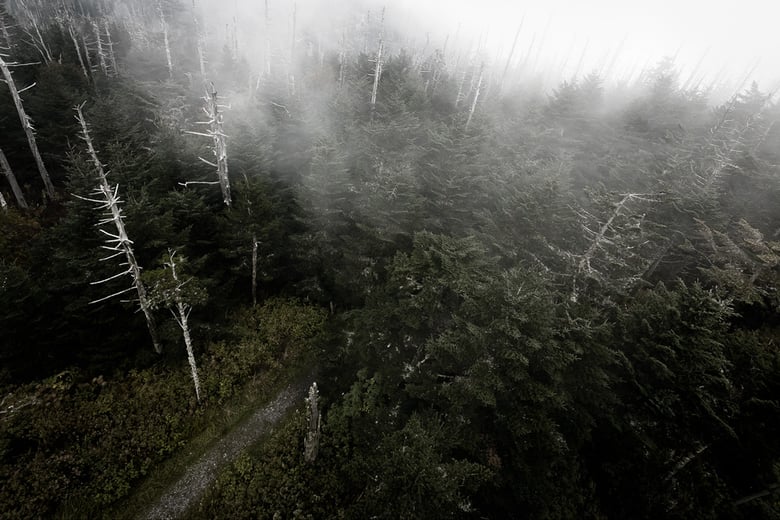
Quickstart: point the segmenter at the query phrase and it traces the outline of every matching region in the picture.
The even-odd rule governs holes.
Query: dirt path
[[[139,518],[151,520],[178,518],[193,504],[198,500],[218,476],[220,469],[233,460],[264,434],[268,432],[294,405],[302,403],[310,381],[303,380],[288,386],[278,393],[274,400],[255,412],[226,436],[221,439],[196,463],[188,468],[186,472],[157,502],[152,508],[141,514]]]

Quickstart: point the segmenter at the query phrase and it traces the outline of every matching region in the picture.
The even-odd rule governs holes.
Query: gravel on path
[[[274,400],[255,412],[206,452],[196,463],[189,467],[183,476],[166,491],[153,507],[138,517],[150,520],[177,519],[193,504],[198,500],[214,481],[223,467],[234,460],[252,444],[269,431],[293,406],[302,402],[309,384],[307,379],[287,386],[279,392]]]

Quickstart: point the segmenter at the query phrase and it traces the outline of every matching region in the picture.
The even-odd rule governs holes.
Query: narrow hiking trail
[[[152,520],[171,519],[178,518],[201,497],[218,476],[221,469],[236,458],[263,435],[269,432],[285,413],[298,404],[302,403],[310,383],[307,378],[289,385],[279,392],[273,400],[255,412],[219,441],[211,448],[195,463],[188,468],[184,475],[167,490],[151,508],[139,514],[138,518]]]

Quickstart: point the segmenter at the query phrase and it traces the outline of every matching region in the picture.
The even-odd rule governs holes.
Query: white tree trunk
[[[205,80],[207,73],[207,63],[205,51],[205,38],[198,21],[198,17],[193,2],[193,20],[196,33],[196,42],[201,78]]]
[[[86,37],[82,31],[81,35],[81,39],[82,45],[85,50],[84,56],[87,68],[91,71],[93,71],[93,65],[92,60],[89,53],[89,47],[87,43]]]
[[[207,108],[210,119],[210,131],[213,141],[213,147],[217,168],[217,173],[223,196],[223,201],[227,206],[231,205],[232,201],[230,185],[228,173],[228,162],[226,138],[223,129],[223,116],[219,108],[217,93],[212,83],[210,92],[207,92]]]
[[[516,33],[508,56],[506,62],[502,75],[501,80],[499,87],[499,93],[503,92],[503,90],[508,71],[515,53],[517,42],[523,26],[524,20],[524,16],[518,28]]]
[[[15,198],[20,208],[27,209],[28,207],[22,191],[2,149],[0,149],[0,169],[2,169],[10,185]]]
[[[145,317],[155,351],[161,353],[162,347],[157,334],[156,324],[151,309],[146,290],[141,279],[141,269],[134,255],[132,244],[125,230],[118,192],[118,185],[113,187],[109,185],[106,174],[94,148],[82,110],[82,106],[76,106],[77,117],[82,129],[82,138],[86,144],[88,153],[94,165],[99,183],[96,193],[100,195],[102,199],[83,199],[100,204],[101,209],[107,210],[107,218],[101,220],[100,224],[113,223],[116,229],[116,235],[100,230],[109,237],[109,246],[103,247],[116,252],[108,258],[124,254],[128,267],[126,271],[110,278],[108,280],[127,274],[131,275],[134,284],[123,293],[133,289],[137,292],[140,307]],[[91,303],[108,299],[104,298]]]
[[[110,28],[107,19],[104,19],[103,24],[106,35],[107,41],[107,46],[108,60],[110,63],[113,74],[116,75],[118,74],[118,70],[116,60],[114,49],[114,44],[111,37]]]
[[[289,81],[289,92],[291,97],[295,97],[295,72],[296,40],[297,18],[297,3],[293,3],[292,24],[292,35],[290,44]]]
[[[108,62],[103,45],[100,30],[97,22],[93,21],[92,20],[91,24],[95,38],[97,54],[100,67],[104,75],[109,76]]]
[[[176,269],[175,252],[169,252],[169,261],[166,265],[170,267],[172,276],[177,283],[174,295],[174,299],[178,316],[174,313],[176,320],[181,327],[186,349],[197,400],[200,403],[200,383],[188,322],[188,317],[191,310],[191,306],[184,302],[181,293],[181,286]]]
[[[26,5],[22,4],[22,6],[32,28],[31,30],[24,30],[25,34],[29,37],[29,42],[39,53],[46,64],[50,63],[53,59],[51,52],[41,34],[38,21],[35,15]]]
[[[24,110],[23,104],[9,67],[13,65],[5,62],[0,54],[0,70],[10,91],[13,100],[30,148],[36,162],[37,167],[44,184],[45,190],[47,194],[50,198],[55,198],[55,191],[47,170],[44,164],[37,146],[35,135],[31,120]]]
[[[382,57],[384,44],[382,39],[380,39],[375,68],[373,85],[371,94],[370,103],[371,114],[373,115],[375,108],[377,98],[378,88],[383,69]]]
[[[165,18],[162,6],[162,2],[158,0],[158,11],[162,27],[164,40],[164,44],[168,70],[170,79],[173,79],[173,69],[171,53],[169,40],[169,36],[168,25]]]
[[[0,210],[1,208],[4,212],[8,210],[8,205],[4,197],[1,191],[0,193]]]
[[[179,296],[177,299],[177,310],[179,314],[179,325],[181,327],[186,349],[196,395],[197,402],[200,402],[200,382],[191,338],[188,323],[188,317],[189,311]]]
[[[72,41],[75,50],[83,73],[86,78],[89,78],[88,70],[81,52],[81,47],[76,36],[71,20],[66,20],[67,29],[68,33]],[[88,53],[88,50],[85,49],[85,52]]]
[[[228,163],[226,137],[223,130],[223,116],[220,110],[217,93],[212,82],[204,98],[206,105],[203,109],[209,120],[197,123],[210,126],[207,132],[185,131],[185,133],[206,137],[212,139],[212,149],[216,162],[211,162],[199,156],[200,160],[217,169],[218,182],[207,182],[193,181],[182,183],[185,187],[191,184],[220,184],[225,205],[231,206],[232,200],[228,171]]]
[[[265,72],[266,76],[270,78],[271,74],[272,59],[271,32],[271,27],[268,3],[268,0],[265,0],[264,4],[265,6],[265,28],[266,32],[265,47]]]
[[[3,49],[12,50],[12,41],[9,33],[8,28],[3,17],[6,12],[0,6],[0,34],[4,41]]]
[[[321,427],[321,419],[318,400],[318,388],[315,381],[310,387],[308,396],[306,400],[307,407],[308,429],[304,442],[304,455],[306,462],[311,463],[315,461],[318,453]]]
[[[483,81],[484,73],[484,62],[480,68],[479,78],[474,92],[474,97],[472,103],[467,121],[465,126],[468,128],[471,122],[474,115],[481,91]]]
[[[252,239],[252,284],[251,288],[253,305],[256,306],[257,304],[257,275],[258,253],[258,243],[257,239],[256,234],[253,234]]]

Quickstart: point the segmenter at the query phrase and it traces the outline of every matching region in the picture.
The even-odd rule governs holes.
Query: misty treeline
[[[299,5],[287,21],[276,2],[258,3],[260,44],[246,49],[234,26],[219,23],[197,2],[157,1],[13,0],[3,10],[0,46],[5,83],[0,85],[0,160],[4,176],[0,214],[0,517],[133,517],[134,492],[164,461],[191,448],[198,435],[228,427],[225,417],[252,396],[318,366],[319,394],[267,439],[225,471],[190,516],[209,518],[779,518],[780,432],[777,330],[780,211],[780,109],[759,85],[744,86],[722,103],[679,78],[673,62],[664,59],[630,84],[614,84],[595,73],[578,75],[545,94],[534,77],[523,77],[523,53],[497,61],[479,49],[434,42],[385,23],[382,10],[357,11],[335,40],[321,41]]]

